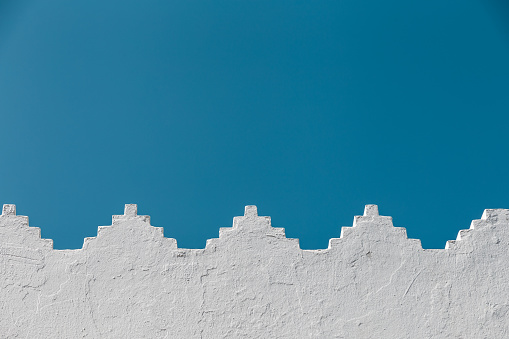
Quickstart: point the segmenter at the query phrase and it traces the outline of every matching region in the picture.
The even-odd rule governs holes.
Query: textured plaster
[[[456,240],[448,242],[443,250],[423,250],[419,240],[407,238],[405,228],[394,227],[391,217],[379,216],[377,205],[367,205],[363,216],[356,216],[352,227],[342,227],[340,238],[331,239],[325,250],[301,250],[297,239],[286,239],[284,229],[271,227],[270,217],[259,217],[255,206],[246,206],[244,216],[234,217],[233,228],[220,228],[218,239],[208,239],[205,249],[178,249],[175,239],[163,237],[163,228],[150,226],[150,217],[137,215],[137,205],[126,205],[125,215],[113,216],[112,226],[99,226],[97,237],[86,238],[82,250],[53,250],[51,240],[41,239],[39,228],[29,227],[27,217],[16,215],[15,205],[4,205],[0,223],[0,338],[378,338],[509,338],[509,210],[499,209],[485,210],[481,219],[472,221],[470,229],[460,231]]]

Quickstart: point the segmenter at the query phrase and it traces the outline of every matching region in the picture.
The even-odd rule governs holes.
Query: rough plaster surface
[[[138,216],[136,205],[126,205],[125,215],[113,216],[112,226],[99,226],[97,237],[86,238],[82,250],[53,250],[51,240],[41,239],[39,228],[29,227],[27,217],[15,215],[15,205],[5,205],[0,220],[0,338],[476,338],[509,338],[509,209],[485,210],[481,219],[472,221],[470,229],[460,231],[456,241],[449,241],[444,250],[423,250],[419,240],[407,239],[405,228],[393,227],[391,217],[379,216],[377,205],[367,205],[363,216],[356,216],[352,227],[343,227],[340,238],[330,240],[329,248],[324,250],[301,250],[297,239],[287,239],[283,228],[272,228],[269,217],[258,217],[256,206],[246,206],[244,216],[234,218],[233,228],[220,228],[219,238],[207,240],[206,249],[179,249],[174,239],[164,238],[162,228],[150,226],[149,216]]]

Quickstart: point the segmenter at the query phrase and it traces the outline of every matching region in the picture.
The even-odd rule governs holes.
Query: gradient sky
[[[289,1],[241,0],[187,1],[25,0],[0,2],[0,203],[16,203],[19,214],[30,216],[30,225],[42,228],[42,237],[54,239],[55,248],[81,248],[84,237],[95,236],[99,225],[110,225],[112,214],[122,214],[124,203],[138,203],[138,213],[151,215],[153,225],[164,227],[166,236],[176,238],[180,247],[203,248],[206,239],[217,237],[219,227],[231,226],[232,217],[243,213],[243,205],[257,204],[260,215],[270,215],[274,226],[286,228],[287,237],[299,238],[303,249],[327,248],[329,238],[340,236],[340,226],[351,226],[354,215],[362,214],[364,204],[378,203],[381,214],[393,216],[395,226],[407,227],[409,237],[421,239],[425,248],[442,248],[486,208],[509,208],[509,6],[503,0],[387,0]]]

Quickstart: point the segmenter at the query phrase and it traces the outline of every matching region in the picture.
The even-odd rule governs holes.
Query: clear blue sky
[[[488,208],[509,208],[509,5],[503,0],[445,0],[231,1],[126,1],[2,0],[0,4],[0,203],[16,203],[19,213],[30,217],[30,225],[42,227],[42,237],[55,239],[55,248],[81,248],[84,237],[96,235],[98,225],[110,225],[112,214],[122,214],[124,203],[138,203],[140,214],[151,214],[153,226],[163,226],[167,237],[176,238],[180,247],[203,248],[207,238],[217,237],[219,227],[231,225],[232,217],[243,213],[243,205],[256,204],[261,215],[270,215],[274,226],[286,228],[287,236],[299,238],[303,249],[326,248],[330,237],[340,237],[340,226],[351,226],[354,215],[362,214],[364,203],[378,203],[381,214],[393,216],[395,225],[407,227],[409,237],[421,239],[425,248],[441,248]]]

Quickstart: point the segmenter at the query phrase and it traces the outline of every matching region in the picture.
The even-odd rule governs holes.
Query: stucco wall
[[[343,227],[340,238],[330,240],[329,248],[324,250],[301,250],[297,239],[287,239],[283,228],[272,228],[269,217],[259,217],[255,206],[246,206],[244,216],[234,218],[233,228],[220,228],[219,238],[207,240],[206,249],[179,249],[174,239],[163,237],[162,228],[151,226],[149,216],[138,216],[136,205],[126,205],[125,215],[113,216],[112,226],[100,226],[97,237],[85,239],[82,250],[52,250],[52,240],[40,239],[40,229],[28,226],[28,217],[15,215],[15,205],[4,205],[0,223],[0,338],[458,338],[509,338],[509,209],[485,210],[481,219],[472,221],[470,229],[460,231],[456,241],[449,241],[444,250],[423,250],[419,240],[407,239],[405,228],[394,227],[391,217],[379,216],[377,205],[367,205],[363,216],[356,216],[352,227]]]

